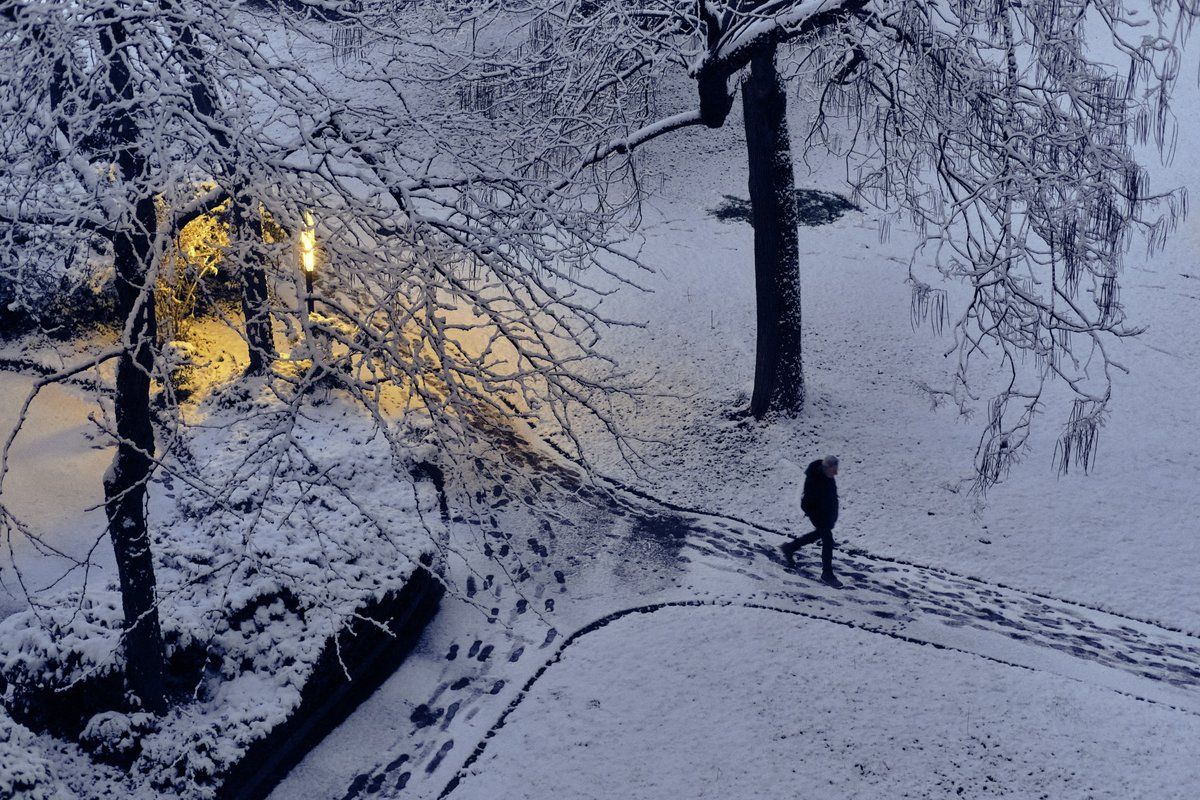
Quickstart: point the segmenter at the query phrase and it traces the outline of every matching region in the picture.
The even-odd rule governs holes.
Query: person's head
[[[839,460],[837,456],[827,455],[822,460],[822,466],[825,473],[828,477],[833,478],[838,474]]]

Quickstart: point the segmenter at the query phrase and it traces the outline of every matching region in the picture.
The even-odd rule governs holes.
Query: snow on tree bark
[[[797,413],[802,409],[804,398],[802,359],[801,292],[794,181],[790,139],[786,118],[787,104],[786,92],[775,64],[775,46],[765,47],[752,58],[750,72],[742,84],[744,120],[749,171],[749,192],[753,215],[757,329],[755,376],[750,411],[758,419],[770,412]]]
[[[146,710],[157,713],[165,712],[164,654],[157,602],[154,563],[145,511],[146,486],[154,468],[155,440],[150,408],[150,383],[156,335],[155,305],[150,266],[155,255],[154,241],[158,228],[155,199],[145,188],[147,165],[139,148],[137,123],[128,112],[116,111],[108,134],[122,184],[136,188],[130,216],[112,237],[120,317],[126,321],[123,351],[118,359],[113,401],[117,432],[117,453],[104,481],[106,516],[119,576],[126,628],[125,649],[128,683]],[[101,34],[101,50],[107,59],[111,98],[132,105],[134,92],[123,23],[113,19]]]
[[[262,251],[263,233],[260,216],[255,209],[250,208],[251,199],[244,194],[232,198],[232,227],[240,247],[237,260],[240,264],[241,300],[249,362],[246,375],[264,375],[277,355],[274,343],[269,304],[269,292],[266,274],[263,264],[264,256]]]

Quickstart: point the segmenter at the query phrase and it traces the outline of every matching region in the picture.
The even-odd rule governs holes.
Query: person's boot
[[[793,541],[789,541],[780,546],[780,551],[781,551],[785,561],[789,565],[794,564],[794,555],[799,546],[797,542]]]
[[[843,584],[832,571],[826,571],[822,573],[821,581],[834,588],[841,588]]]

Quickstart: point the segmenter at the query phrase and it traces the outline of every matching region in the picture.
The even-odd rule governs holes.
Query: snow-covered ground
[[[502,549],[501,564],[528,566],[530,578],[514,581],[485,559],[450,562],[456,590],[408,663],[280,786],[274,798],[415,797],[419,798],[906,797],[1192,798],[1200,781],[1200,547],[1194,531],[1200,508],[1200,438],[1196,432],[1200,280],[1193,220],[1151,261],[1130,253],[1121,294],[1131,321],[1149,326],[1145,334],[1116,348],[1131,374],[1120,378],[1093,474],[1056,477],[1050,455],[1065,408],[1048,406],[1032,456],[983,499],[964,490],[982,420],[933,409],[915,383],[945,383],[947,341],[910,325],[906,266],[912,242],[900,230],[881,243],[873,214],[852,212],[828,226],[801,229],[809,405],[802,419],[757,425],[724,416],[746,402],[753,370],[753,292],[749,226],[716,220],[709,212],[728,194],[746,196],[737,120],[726,131],[681,133],[653,151],[670,178],[647,215],[642,258],[660,269],[649,295],[623,289],[605,307],[646,327],[615,330],[607,340],[617,360],[659,393],[623,411],[629,429],[647,438],[637,470],[600,453],[601,471],[655,500],[620,491],[610,497],[558,475],[568,497],[490,511],[496,522],[456,525],[450,533]],[[806,463],[830,451],[842,457],[838,565],[849,586],[839,592],[813,581],[815,553],[801,552],[799,574],[771,559],[786,532],[806,532],[798,497]],[[1180,156],[1172,168],[1154,170],[1160,185],[1200,186],[1200,163]],[[797,172],[800,187],[839,191],[836,163]],[[100,463],[71,470],[71,483],[98,487]],[[1200,147],[1200,129],[1182,123],[1181,155]],[[1181,106],[1199,108],[1194,87],[1183,86]]]
[[[946,384],[948,340],[911,326],[905,274],[912,241],[900,230],[881,243],[873,214],[852,212],[828,226],[801,229],[809,402],[803,419],[759,425],[726,417],[747,402],[753,371],[753,294],[750,227],[710,216],[727,194],[745,196],[740,137],[732,130],[681,134],[654,152],[671,178],[647,215],[642,257],[660,270],[648,295],[625,289],[606,303],[613,314],[646,325],[611,332],[607,341],[620,364],[660,393],[624,410],[629,429],[648,439],[636,470],[610,456],[600,470],[655,500],[620,493],[615,515],[606,500],[583,498],[523,523],[513,511],[496,528],[542,572],[514,589],[539,615],[528,614],[500,577],[467,604],[451,598],[409,664],[283,783],[273,797],[630,798],[693,797],[906,797],[1191,798],[1200,782],[1200,544],[1194,536],[1200,472],[1195,406],[1200,350],[1194,335],[1200,276],[1190,261],[1197,237],[1187,222],[1165,252],[1148,261],[1131,252],[1121,295],[1132,322],[1147,324],[1146,334],[1117,348],[1131,375],[1120,377],[1094,472],[1058,477],[1050,462],[1066,406],[1047,405],[1032,455],[984,498],[966,491],[983,412],[964,420],[952,409],[933,410],[917,383]],[[849,586],[839,593],[816,584],[813,551],[798,578],[769,557],[786,533],[808,531],[798,504],[805,465],[826,452],[842,456],[838,563]],[[1173,168],[1154,170],[1160,186],[1200,185],[1200,165],[1180,159]],[[810,174],[798,168],[799,187],[839,191],[836,164]],[[503,629],[480,618],[489,605],[510,609]],[[1198,130],[1183,119],[1181,153]]]
[[[665,609],[654,614],[632,614],[580,640],[531,690],[452,797],[461,800],[507,797],[705,798],[876,797],[1168,798],[1186,796],[1200,781],[1195,743],[1200,719],[1041,672],[1016,669],[961,653],[936,650],[813,619],[737,606]]]
[[[1079,599],[1200,629],[1200,584],[1191,579],[1200,560],[1200,541],[1191,534],[1200,509],[1200,438],[1195,433],[1195,379],[1200,347],[1193,333],[1200,294],[1200,272],[1193,265],[1195,222],[1185,223],[1166,251],[1147,263],[1138,249],[1129,254],[1121,295],[1132,323],[1148,326],[1142,337],[1115,345],[1115,356],[1132,374],[1118,377],[1110,419],[1102,432],[1096,469],[1060,478],[1052,467],[1053,448],[1070,406],[1060,394],[1047,400],[1031,456],[982,499],[961,482],[971,477],[973,452],[986,422],[986,395],[966,420],[946,406],[935,411],[917,383],[949,386],[953,359],[942,358],[952,342],[911,325],[906,266],[914,239],[897,230],[881,244],[873,213],[850,213],[828,226],[801,229],[808,406],[803,420],[771,426],[746,426],[723,418],[749,392],[753,373],[753,292],[749,226],[714,221],[702,214],[726,193],[744,195],[744,177],[735,140],[725,173],[711,176],[692,172],[660,206],[662,217],[647,224],[644,257],[664,271],[653,295],[621,297],[627,315],[648,321],[647,329],[620,330],[614,336],[623,366],[636,368],[666,395],[628,415],[629,424],[664,443],[650,448],[643,480],[665,499],[711,510],[753,514],[756,521],[803,528],[798,495],[807,462],[826,453],[840,454],[843,509],[838,539],[869,550],[941,565],[1029,589],[1064,592]],[[798,167],[798,186],[838,190],[836,164],[810,176]],[[694,153],[705,159],[703,141],[679,141],[675,163],[683,170]],[[1200,188],[1200,172],[1173,176]],[[614,462],[609,471],[633,479]]]

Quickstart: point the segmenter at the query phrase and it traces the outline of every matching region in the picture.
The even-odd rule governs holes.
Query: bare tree
[[[125,608],[125,656],[131,688],[148,710],[164,709],[163,668],[152,522],[145,516],[148,481],[164,469],[210,499],[207,512],[245,526],[247,536],[273,517],[258,507],[272,495],[270,482],[247,501],[238,490],[249,475],[313,487],[323,478],[319,459],[290,436],[306,405],[334,391],[356,400],[391,443],[401,479],[440,474],[443,466],[472,465],[502,444],[495,433],[516,418],[555,425],[565,446],[578,452],[577,421],[581,409],[612,433],[619,428],[604,399],[622,383],[596,346],[606,320],[595,311],[595,299],[623,280],[599,254],[612,254],[639,268],[635,255],[622,252],[621,214],[636,210],[637,193],[625,191],[633,163],[604,161],[594,144],[627,134],[626,61],[595,58],[572,76],[554,75],[538,14],[477,14],[456,4],[347,6],[334,27],[302,2],[267,8],[210,3],[92,4],[0,2],[0,51],[14,66],[0,83],[5,115],[0,148],[4,258],[43,272],[64,271],[63,243],[100,244],[115,269],[123,329],[110,350],[39,381],[25,405],[35,402],[41,387],[113,359],[114,463],[105,480],[106,507]],[[188,452],[189,424],[170,385],[177,366],[156,325],[155,288],[186,224],[206,213],[225,229],[221,266],[242,276],[241,311],[218,307],[247,343],[248,371],[264,381],[282,417],[246,407],[265,421],[261,440],[249,441],[241,465],[220,476],[204,472]],[[520,91],[487,100],[496,70],[510,68]],[[572,36],[585,48],[588,22],[572,18]],[[24,535],[22,523],[4,512],[7,535]],[[310,292],[296,261],[312,268]],[[366,35],[347,37],[344,26],[358,24]]]
[[[1111,389],[1111,374],[1124,368],[1109,357],[1106,341],[1139,331],[1127,323],[1119,301],[1118,269],[1135,233],[1145,232],[1152,249],[1172,229],[1187,203],[1182,193],[1152,194],[1131,147],[1150,141],[1163,151],[1173,141],[1168,100],[1178,71],[1178,47],[1200,8],[1185,0],[1155,0],[1147,6],[1114,0],[916,3],[881,0],[735,0],[670,4],[675,13],[689,6],[695,22],[674,27],[674,44],[696,81],[698,118],[709,127],[722,126],[733,104],[736,77],[749,66],[743,89],[754,215],[759,338],[752,413],[797,412],[804,397],[800,352],[800,272],[794,238],[786,100],[775,65],[776,51],[788,54],[784,76],[814,107],[805,145],[846,157],[856,193],[911,218],[941,275],[967,283],[971,297],[953,325],[958,366],[953,388],[934,392],[966,406],[979,398],[978,360],[997,354],[1003,377],[991,396],[989,419],[975,458],[981,488],[999,480],[1024,450],[1047,384],[1059,381],[1074,394],[1073,406],[1055,457],[1061,469],[1089,467]],[[913,313],[940,328],[949,322],[944,293],[920,275],[913,257]]]

